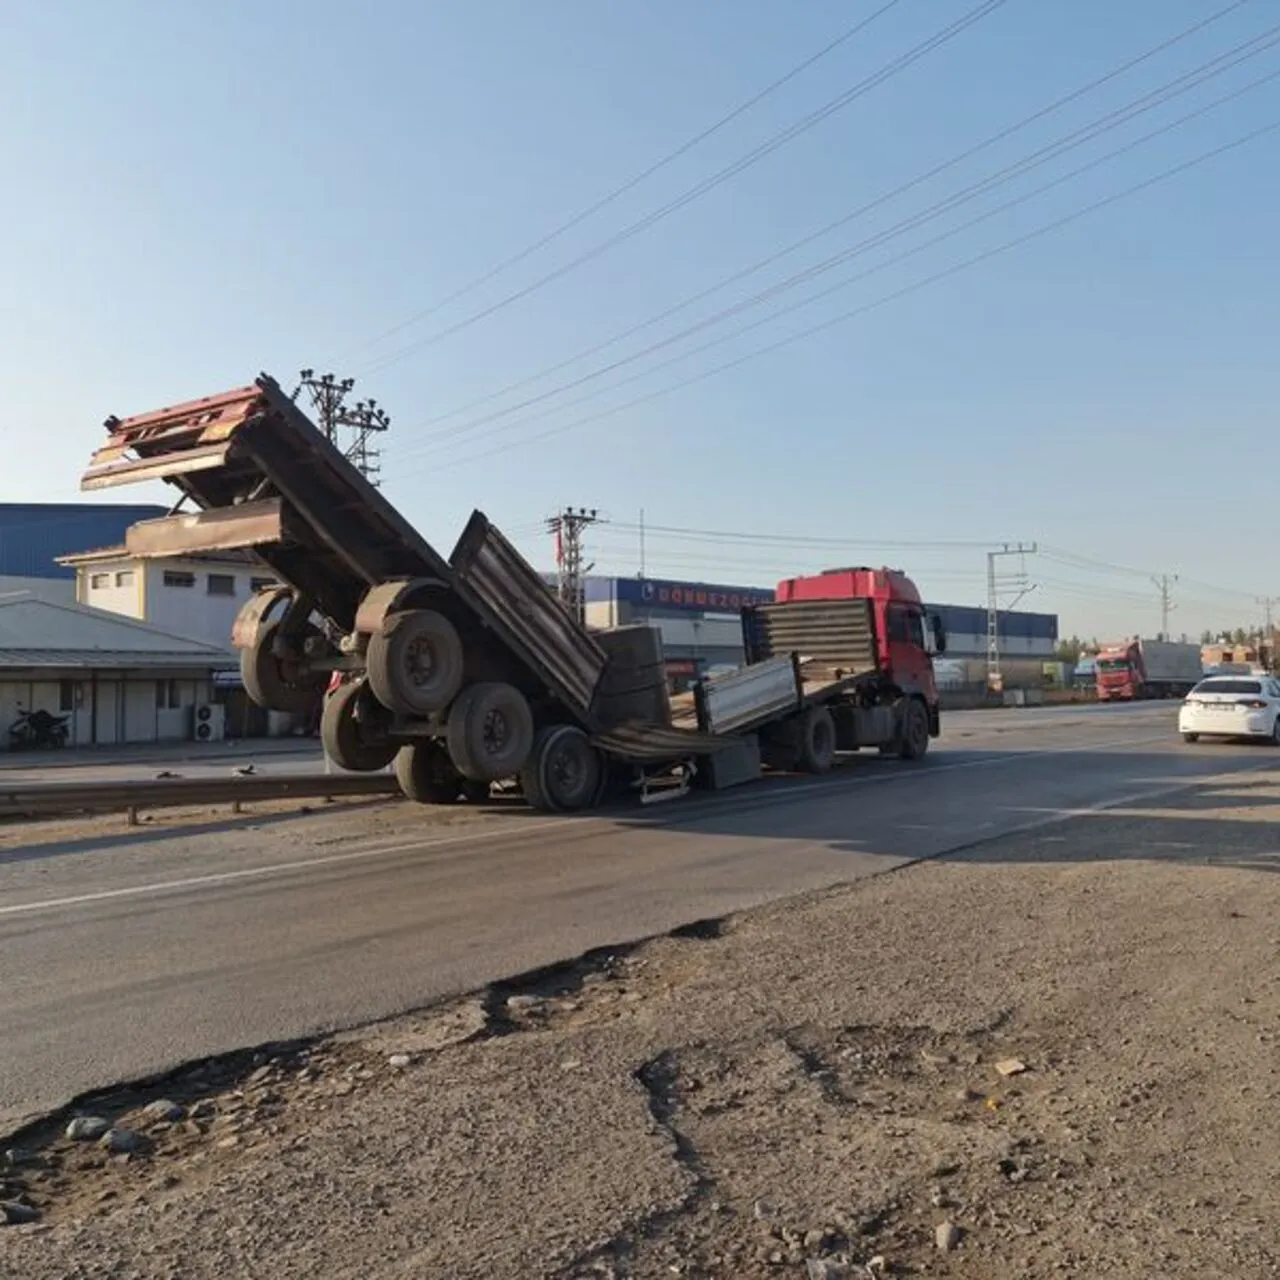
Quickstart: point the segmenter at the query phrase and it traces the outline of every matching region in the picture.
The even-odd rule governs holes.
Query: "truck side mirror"
[[[934,642],[934,648],[937,653],[941,654],[946,652],[947,640],[945,628],[941,616],[933,613],[930,618]]]

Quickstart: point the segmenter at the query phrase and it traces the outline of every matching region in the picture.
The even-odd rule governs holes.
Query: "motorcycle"
[[[34,711],[22,711],[9,730],[10,745],[12,749],[57,749],[65,746],[69,737],[68,716],[58,716],[42,709]]]

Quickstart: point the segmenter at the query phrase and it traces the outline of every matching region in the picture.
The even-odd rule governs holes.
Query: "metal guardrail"
[[[371,774],[244,776],[229,778],[183,779],[179,778],[121,782],[39,783],[0,788],[0,818],[42,816],[81,813],[129,812],[132,821],[141,810],[190,805],[230,803],[233,807],[254,801],[290,798],[394,795],[400,793],[395,777],[386,773]]]

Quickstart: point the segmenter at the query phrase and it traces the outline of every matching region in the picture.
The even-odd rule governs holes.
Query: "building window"
[[[59,682],[59,712],[73,712],[76,704],[76,685],[74,681],[69,679],[64,679]]]
[[[182,571],[163,571],[163,584],[167,587],[189,588],[195,586],[195,577],[194,573]]]
[[[116,572],[115,579],[115,583],[116,587],[131,587],[134,583],[134,570],[124,570]]]
[[[108,573],[96,573],[90,576],[90,588],[96,590],[109,588],[111,584],[111,575]]]
[[[172,679],[156,681],[156,704],[158,709],[178,709],[181,705],[179,690],[179,681]]]
[[[250,589],[251,593],[255,593],[275,588],[278,584],[274,578],[256,577],[250,578]]]
[[[235,580],[234,575],[209,573],[207,580],[207,591],[209,595],[220,596],[235,596]]]

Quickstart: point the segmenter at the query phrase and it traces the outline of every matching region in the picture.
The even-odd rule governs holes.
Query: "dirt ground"
[[[1155,807],[1094,813],[877,879],[686,930],[341,1037],[197,1064],[166,1080],[97,1097],[5,1140],[0,1195],[16,1224],[0,1230],[0,1275],[25,1280],[85,1277],[557,1277],[1076,1277],[1262,1277],[1280,1274],[1280,773],[1271,769],[1181,794]],[[74,1118],[113,1125],[105,1142],[65,1136]]]

